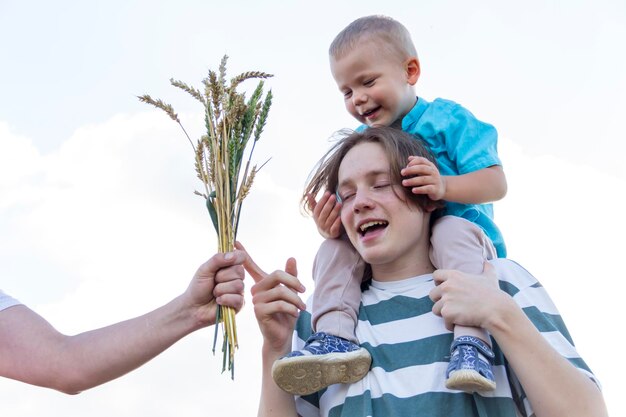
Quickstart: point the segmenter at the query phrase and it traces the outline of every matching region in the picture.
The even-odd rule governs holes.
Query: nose
[[[354,90],[352,96],[353,105],[356,107],[357,106],[362,105],[367,102],[368,98],[367,94],[366,93],[363,89],[357,89],[359,90]]]
[[[370,195],[369,190],[365,189],[357,191],[354,196],[353,201],[353,210],[356,212],[361,212],[361,211],[373,208],[374,202]]]

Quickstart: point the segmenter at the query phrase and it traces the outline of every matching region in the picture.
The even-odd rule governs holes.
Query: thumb
[[[297,277],[297,263],[295,258],[289,258],[286,263],[285,270],[287,273],[295,277]]]
[[[244,262],[243,260],[243,265],[245,269],[253,279],[255,283],[259,282],[267,276],[267,273],[262,270],[253,260],[240,242],[236,242],[235,245],[236,248],[245,252],[246,256]]]

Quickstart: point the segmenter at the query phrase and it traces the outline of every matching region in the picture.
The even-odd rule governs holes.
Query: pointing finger
[[[257,283],[267,276],[267,273],[262,270],[253,260],[240,242],[236,242],[235,247],[245,252],[246,253],[246,257],[243,263],[244,268]]]

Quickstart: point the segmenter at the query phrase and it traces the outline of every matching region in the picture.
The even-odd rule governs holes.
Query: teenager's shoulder
[[[514,295],[526,288],[541,288],[542,286],[537,278],[525,268],[518,263],[508,258],[499,258],[489,261],[495,268],[500,283],[507,285],[507,291],[512,295]]]

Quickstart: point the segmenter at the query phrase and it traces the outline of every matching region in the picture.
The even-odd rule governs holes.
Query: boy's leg
[[[274,363],[272,374],[277,385],[287,392],[298,395],[307,395],[336,383],[352,383],[361,379],[368,373],[371,363],[371,357],[366,349],[359,346],[355,334],[358,310],[361,297],[360,287],[365,265],[346,237],[338,239],[326,239],[322,244],[315,259],[313,267],[313,276],[315,283],[312,305],[312,325],[315,333],[307,340],[304,350],[292,352]]]
[[[361,296],[360,287],[365,267],[364,261],[353,247],[345,235],[338,239],[326,239],[320,247],[313,264],[313,279],[315,283],[315,290],[312,297],[312,325],[315,332],[325,332],[358,343],[355,333],[358,312]]]
[[[473,274],[482,274],[484,261],[498,257],[491,241],[482,230],[475,224],[462,218],[454,216],[444,216],[436,221],[432,228],[430,256],[434,266],[438,269],[454,269]],[[465,391],[487,391],[495,389],[495,381],[491,372],[490,355],[492,357],[490,336],[484,329],[464,326],[454,326],[454,341],[446,386],[451,389],[457,389]]]
[[[479,226],[465,219],[455,216],[443,216],[436,221],[432,228],[430,257],[433,264],[437,269],[455,269],[472,274],[482,274],[485,261],[497,258],[497,253],[494,245]]]

